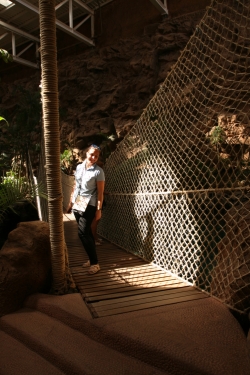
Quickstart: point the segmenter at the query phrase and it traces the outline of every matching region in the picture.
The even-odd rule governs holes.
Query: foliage
[[[219,126],[215,126],[210,135],[210,143],[213,145],[217,145],[225,142],[226,138],[226,134],[223,128]]]
[[[31,157],[37,158],[37,156],[39,149],[37,145],[40,141],[40,115],[41,111],[40,94],[39,92],[32,92],[21,87],[18,87],[16,91],[18,95],[18,100],[14,109],[12,107],[12,112],[6,112],[4,117],[8,118],[8,122],[0,115],[0,147],[1,151],[0,158],[0,168],[2,171],[10,169],[12,165],[16,163],[21,167],[28,164],[27,155],[28,149]]]
[[[1,59],[6,63],[11,62],[13,61],[13,57],[5,50],[4,49],[0,49],[0,59]]]
[[[17,126],[25,126],[27,131],[33,131],[39,123],[41,115],[41,110],[40,91],[31,91],[24,88],[18,85],[17,90],[19,95],[19,99],[17,105],[17,110],[15,114],[15,122]]]
[[[35,185],[26,179],[28,178],[18,176],[15,171],[11,171],[6,173],[7,176],[2,178],[2,182],[0,184],[0,224],[4,219],[9,210],[15,212],[14,207],[16,203],[25,200],[29,201],[34,207],[34,201],[37,196],[47,199],[47,195],[44,188],[42,184]]]
[[[8,154],[6,152],[2,151],[3,149],[2,145],[3,147],[2,141],[3,143],[3,136],[2,139],[0,137],[0,150],[1,148],[0,155],[0,169],[10,167]],[[7,128],[9,126],[8,122],[4,118],[0,116],[0,132],[3,128]]]
[[[73,150],[72,146],[66,140],[65,145],[66,148],[60,156],[61,169],[65,174],[69,175],[73,175],[74,170],[76,166],[76,157]]]
[[[64,173],[68,175],[72,175],[73,173],[73,164],[72,166],[73,158],[73,154],[71,150],[67,149],[60,155],[61,167],[61,169]]]
[[[0,116],[0,122],[3,121],[7,123],[8,125],[8,123],[5,118],[4,118]]]

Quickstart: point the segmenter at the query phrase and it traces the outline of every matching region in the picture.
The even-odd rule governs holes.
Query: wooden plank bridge
[[[73,215],[64,214],[64,220],[65,238],[67,245],[69,256],[69,263],[73,278],[86,304],[90,310],[93,317],[95,318],[134,311],[161,306],[190,301],[207,297],[206,294],[155,265],[140,258],[103,239],[97,249],[98,258],[101,269],[96,275],[89,275],[86,268],[82,268],[82,264],[88,260],[80,240],[77,233],[77,225]]]

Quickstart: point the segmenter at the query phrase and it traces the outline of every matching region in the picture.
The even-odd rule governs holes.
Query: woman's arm
[[[104,191],[105,181],[97,181],[97,207],[96,216],[96,220],[99,220],[101,217],[101,212],[103,201],[103,197]]]

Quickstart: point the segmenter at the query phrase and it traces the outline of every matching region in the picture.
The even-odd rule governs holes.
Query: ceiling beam
[[[80,0],[74,0],[75,2],[76,3],[77,3],[79,7],[86,11],[91,15],[94,15],[94,11],[84,3]]]
[[[167,4],[167,0],[150,0],[153,5],[155,5],[156,8],[160,11],[162,15],[167,15],[168,13]]]
[[[17,56],[13,56],[13,62],[14,62],[27,66],[38,69],[39,68],[38,64],[34,63],[31,62],[25,59],[21,58]]]
[[[39,43],[40,42],[39,38],[37,38],[31,34],[30,34],[7,23],[0,20],[0,26],[1,26],[6,30],[10,31],[17,35],[19,35],[28,39]]]
[[[55,10],[57,10],[62,6],[68,2],[68,0],[65,0],[55,6]]]
[[[56,26],[61,30],[72,36],[82,42],[90,46],[94,46],[95,44],[93,40],[76,31],[71,27],[68,26],[62,22],[60,20],[56,19]],[[38,15],[39,15],[39,8],[30,3],[25,0],[11,0],[15,3],[17,3],[22,5],[28,9],[34,12]],[[86,8],[90,9],[86,5],[84,8],[87,12],[87,9]],[[92,9],[91,11],[91,16],[93,12]],[[81,7],[83,7],[83,4],[81,4]]]
[[[85,43],[86,44],[90,46],[95,46],[95,45],[94,41],[89,38],[88,38],[82,34],[78,32],[66,25],[62,22],[58,20],[56,20],[56,24],[58,28],[59,29],[74,37],[80,41]]]
[[[0,36],[0,40],[4,38],[9,35],[8,31],[7,33],[5,33]]]
[[[27,46],[21,51],[17,54],[16,51],[16,35],[13,31],[12,34],[12,53],[13,61],[20,63],[24,65],[32,67],[38,69],[39,67],[38,60],[37,63],[34,63],[26,59],[20,58],[21,53],[22,54],[28,49],[34,45],[34,40]],[[36,51],[38,51],[38,43],[36,43]],[[37,53],[37,57],[38,59],[38,55]],[[39,42],[39,39],[38,40]]]
[[[12,34],[12,52],[11,54],[13,58],[13,61],[31,67],[38,69],[39,67],[38,63],[34,63],[25,59],[18,57],[23,53],[35,43],[33,42],[39,43],[41,43],[40,42],[39,38],[34,37],[34,36],[7,23],[2,21],[0,21],[0,26]],[[16,43],[15,36],[18,35],[32,41],[32,43],[27,47],[24,50],[20,51],[18,55],[16,53]],[[9,34],[7,33],[6,33],[1,36],[4,37]]]

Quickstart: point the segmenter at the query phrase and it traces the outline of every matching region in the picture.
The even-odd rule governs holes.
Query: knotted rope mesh
[[[240,311],[248,311],[250,306],[250,201],[249,161],[250,131],[249,112],[250,44],[250,0],[213,0],[177,62],[173,67],[162,85],[132,129],[105,163],[106,185],[106,205],[99,227],[99,233],[112,242],[162,267],[221,300],[226,304]]]

